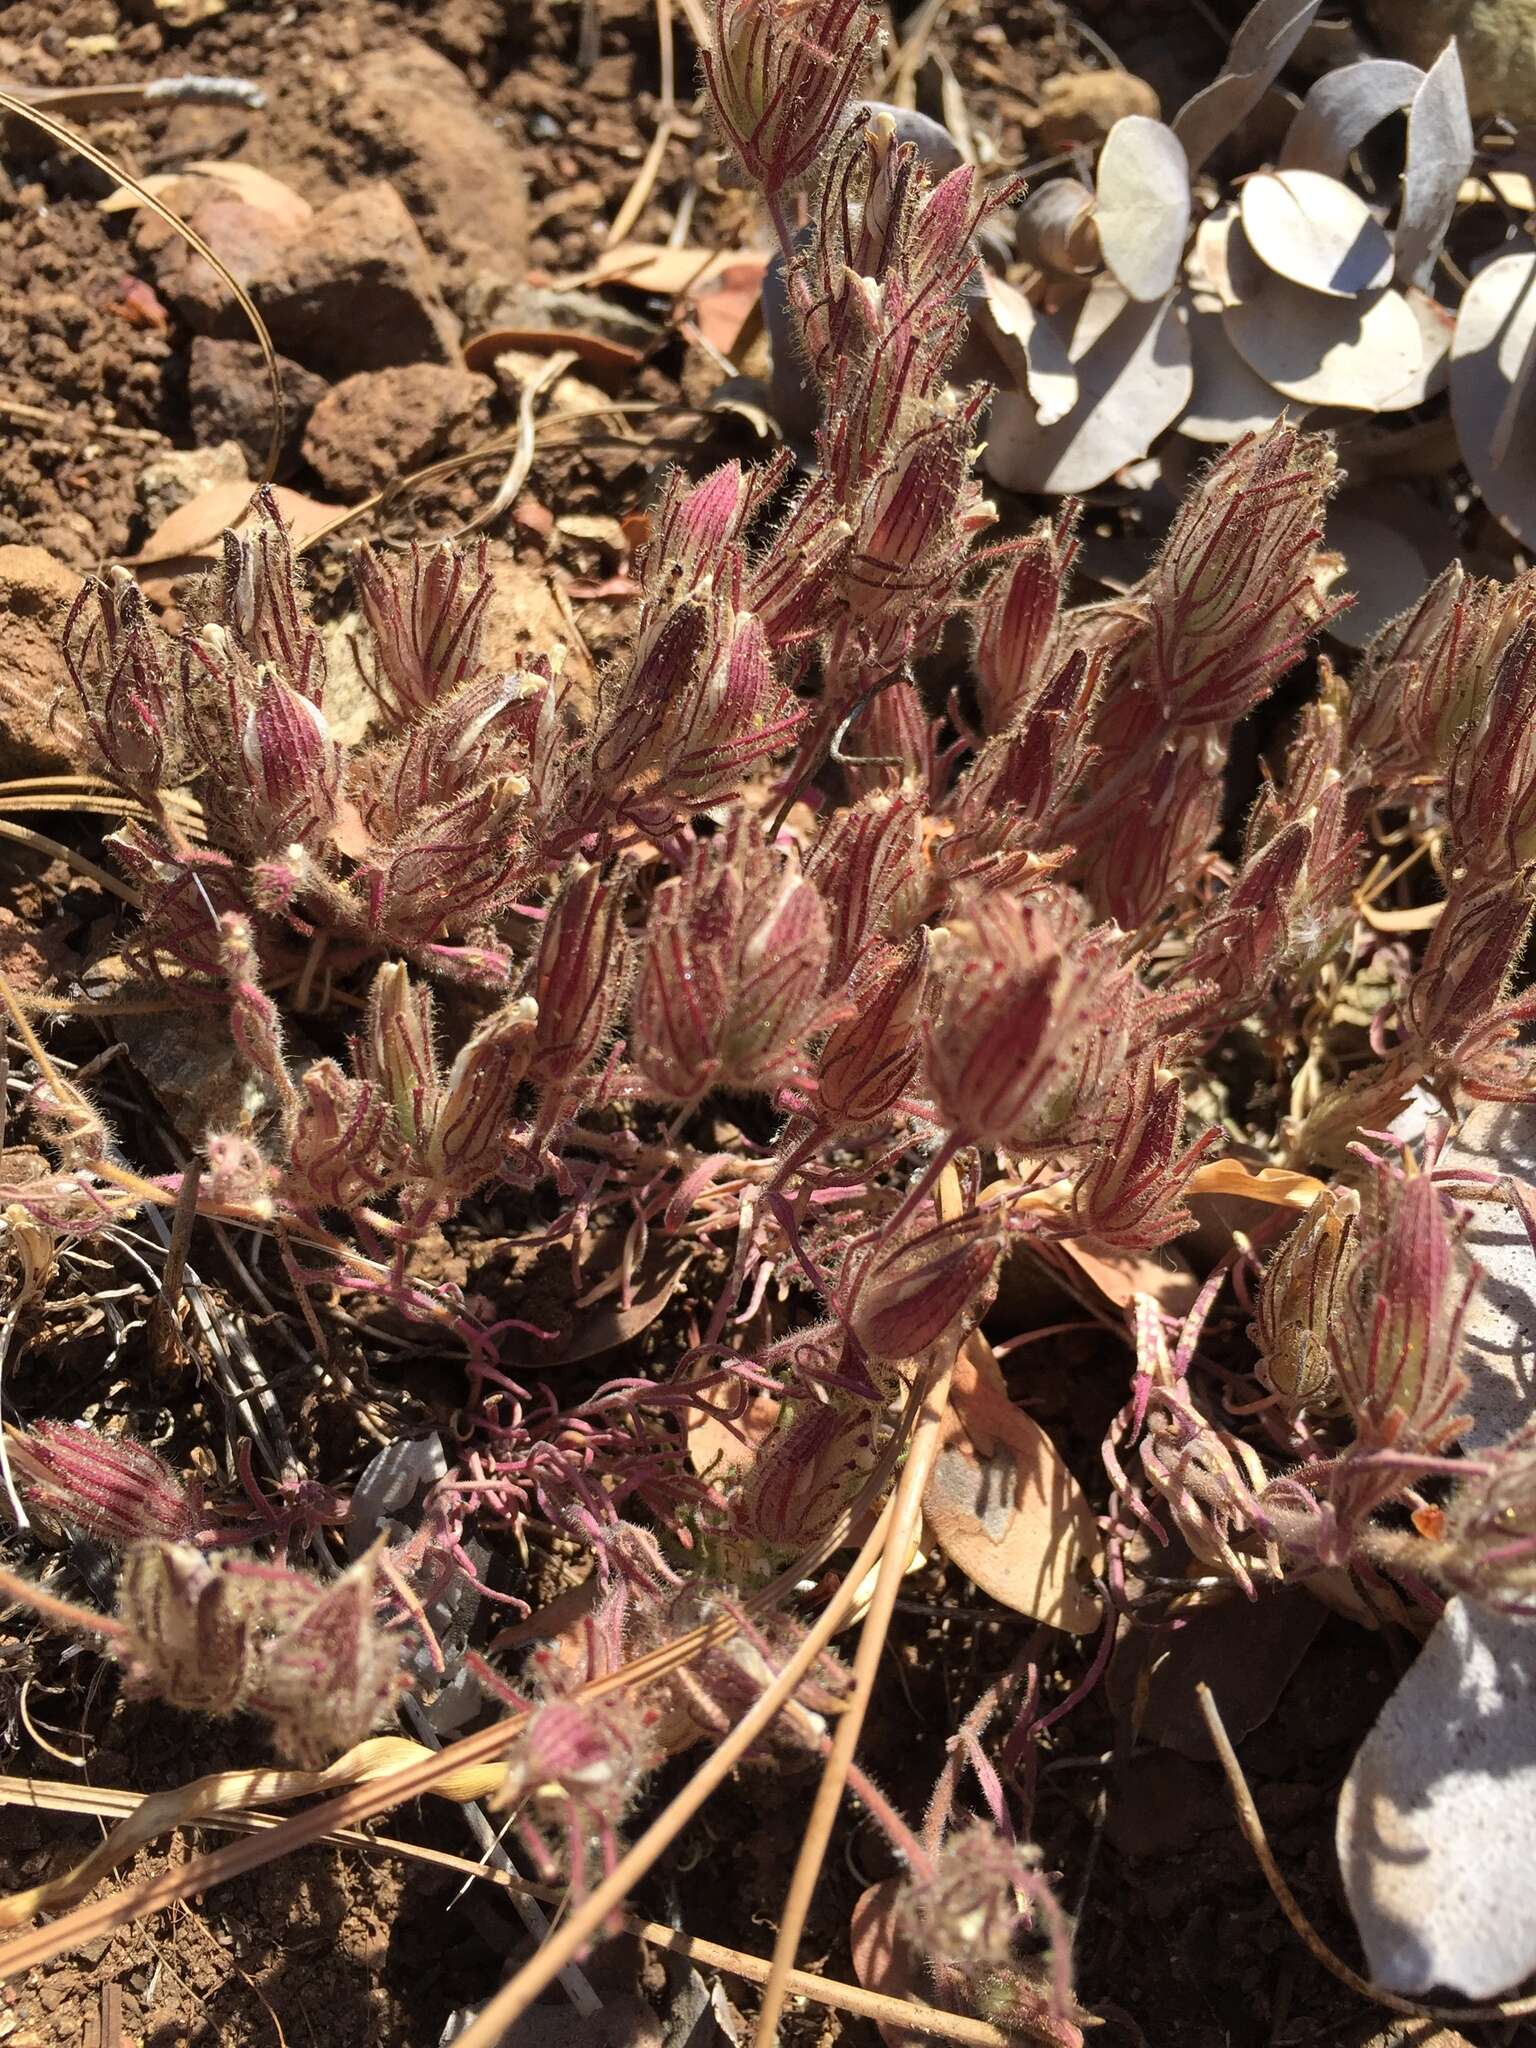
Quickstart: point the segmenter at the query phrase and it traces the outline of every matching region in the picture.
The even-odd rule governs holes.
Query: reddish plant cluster
[[[717,1601],[820,1540],[876,1479],[923,1361],[977,1323],[1012,1247],[1071,1239],[1134,1259],[1179,1237],[1222,1134],[1209,1076],[1245,1072],[1290,1163],[1346,1169],[1268,1261],[1253,1304],[1262,1444],[1192,1370],[1220,1281],[1261,1272],[1239,1245],[1176,1337],[1141,1297],[1134,1394],[1108,1440],[1112,1595],[1134,1520],[1241,1584],[1343,1564],[1390,1571],[1401,1541],[1379,1518],[1453,1466],[1463,1324],[1475,1285],[1457,1208],[1439,1176],[1349,1151],[1415,1089],[1515,1099],[1536,1079],[1518,1036],[1536,1001],[1510,992],[1536,894],[1536,577],[1499,590],[1450,571],[1345,682],[1327,670],[1228,859],[1221,810],[1233,732],[1291,673],[1333,611],[1323,539],[1332,450],[1284,422],[1225,451],[1191,489],[1148,575],[1121,598],[1071,603],[1078,511],[1005,540],[973,474],[987,394],[951,387],[979,228],[1006,198],[965,165],[936,183],[885,115],[847,111],[875,20],[857,0],[716,0],[717,47],[705,67],[723,132],[781,232],[788,299],[820,407],[813,472],[792,493],[785,460],[667,478],[652,515],[634,643],[586,702],[551,657],[504,675],[480,654],[491,577],[484,548],[364,554],[358,567],[379,711],[369,740],[344,747],[327,726],[324,651],[276,509],[228,544],[197,615],[171,640],[126,579],[89,585],[71,616],[65,649],[99,770],[143,815],[112,842],[144,908],[124,947],[145,980],[225,1012],[258,1104],[244,1125],[207,1134],[200,1207],[279,1233],[294,1281],[453,1330],[470,1359],[461,1453],[387,1590],[368,1567],[303,1593],[284,1569],[187,1550],[200,1508],[146,1452],[103,1475],[68,1431],[43,1438],[45,1505],[130,1549],[122,1621],[132,1682],[219,1710],[255,1705],[300,1755],[317,1743],[293,1702],[325,1672],[338,1745],[373,1724],[401,1680],[371,1611],[469,1566],[466,1532],[550,1522],[592,1549],[601,1593],[583,1676],[604,1676],[661,1638],[702,1584]],[[504,1368],[498,1338],[453,1291],[414,1279],[412,1250],[476,1192],[521,1205],[531,1239],[569,1247],[579,1303],[632,1302],[660,1252],[693,1272],[676,1373],[616,1381],[568,1411]],[[531,1853],[608,1861],[650,1739],[632,1718],[544,1690],[513,1765]],[[985,1855],[936,1837],[903,1910],[925,1939],[1000,1965],[1038,1883],[999,1794]],[[1471,1468],[1442,1549],[1414,1569],[1514,1599],[1531,1586],[1530,1444]],[[1361,922],[1368,844],[1384,811],[1445,833],[1448,896],[1420,958]],[[110,1189],[88,1127],[53,1175],[4,1194],[45,1226]],[[320,970],[362,1000],[359,1029],[313,1059],[291,1051],[284,1006],[324,1031]],[[736,1717],[785,1648],[765,1634],[757,1672],[694,1670],[700,1725]],[[1330,1050],[1346,986],[1380,993],[1352,1072]],[[751,1453],[694,1469],[688,1430],[705,1418]]]

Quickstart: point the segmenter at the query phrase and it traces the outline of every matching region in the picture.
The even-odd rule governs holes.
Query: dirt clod
[[[488,274],[498,280],[519,278],[526,262],[529,229],[528,192],[519,154],[503,123],[488,117],[456,66],[416,39],[408,39],[364,56],[351,73],[344,119],[390,168],[431,249],[441,258],[445,277],[453,287],[475,274]]]
[[[329,489],[345,497],[375,490],[440,453],[473,415],[493,388],[490,381],[451,364],[417,363],[361,373],[345,379],[321,398],[311,414],[303,445],[304,457]]]
[[[252,474],[264,464],[271,428],[272,400],[260,347],[252,342],[197,336],[191,343],[188,372],[188,398],[193,434],[200,444],[229,441],[239,443]],[[309,415],[328,388],[324,379],[287,358],[279,358],[285,400],[284,437],[277,470],[278,480],[284,480],[296,468]]]
[[[56,721],[49,716],[56,699],[70,686],[58,647],[64,621],[80,585],[79,577],[40,546],[0,545],[0,771],[9,777],[80,764],[78,731],[66,705]]]
[[[254,294],[278,346],[312,369],[337,376],[420,361],[444,363],[454,360],[460,327],[442,297],[435,266],[420,232],[396,189],[384,181],[364,183],[319,211],[307,233],[289,248],[279,268],[253,284]]]

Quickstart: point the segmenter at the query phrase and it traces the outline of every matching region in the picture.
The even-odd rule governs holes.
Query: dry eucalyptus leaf
[[[1010,1400],[992,1349],[979,1334],[971,1335],[958,1357],[940,1447],[923,1499],[924,1513],[936,1544],[983,1591],[1014,1611],[1078,1635],[1091,1631],[1101,1619],[1101,1603],[1088,1587],[1088,1573],[1097,1567],[1099,1543],[1095,1521],[1087,1501],[1042,1428]]]
[[[1189,164],[1179,140],[1163,122],[1132,114],[1117,121],[1105,141],[1097,168],[1097,228],[1105,264],[1132,299],[1149,302],[1162,299],[1177,279],[1189,227],[1191,204]]]
[[[1484,1282],[1468,1314],[1462,1363],[1471,1383],[1457,1409],[1473,1416],[1473,1426],[1461,1443],[1465,1453],[1500,1443],[1536,1415],[1536,1255],[1519,1215],[1503,1201],[1475,1202],[1465,1242],[1470,1255],[1484,1271]],[[1536,1105],[1476,1103],[1440,1155],[1441,1167],[1500,1175],[1511,1174],[1528,1183],[1536,1178]]]
[[[1426,75],[1417,65],[1386,59],[1370,59],[1331,70],[1313,84],[1287,135],[1279,160],[1281,170],[1306,169],[1339,177],[1355,149],[1381,121],[1408,106]]]
[[[1474,275],[1463,296],[1451,349],[1451,409],[1465,463],[1490,510],[1518,538],[1528,544],[1536,539],[1536,408],[1527,402],[1536,350],[1536,252],[1526,250],[1497,258]]]
[[[344,1531],[349,1556],[359,1557],[373,1540],[382,1522],[395,1517],[411,1503],[418,1491],[444,1477],[449,1468],[440,1437],[435,1433],[422,1439],[394,1441],[378,1451],[365,1467],[352,1492]]]
[[[1335,1841],[1343,1880],[1373,1981],[1401,1994],[1420,1995],[1442,1985],[1476,2001],[1497,1997],[1536,1970],[1536,1889],[1530,1882],[1531,1843],[1536,1840],[1536,1622],[1487,1611],[1460,1596],[1451,1600],[1421,1653],[1386,1705],[1351,1767],[1340,1797]]]
[[[253,488],[249,483],[227,482],[213,485],[197,497],[178,507],[156,528],[138,554],[127,559],[136,565],[165,565],[195,556],[213,560],[221,558],[223,532],[242,526],[252,506]],[[322,503],[279,485],[272,492],[295,545],[301,544],[335,517],[339,508]]]
[[[1264,431],[1285,411],[1294,422],[1308,410],[1285,397],[1252,370],[1227,336],[1222,312],[1207,302],[1190,299],[1188,323],[1194,379],[1193,396],[1178,422],[1179,433],[1199,442],[1225,444],[1250,431]]]
[[[1099,239],[1094,220],[1094,193],[1072,176],[1049,180],[1031,192],[1020,208],[1015,231],[1015,249],[1019,258],[1050,274],[1065,277],[1090,276],[1102,266]]]
[[[986,298],[974,317],[1035,407],[1037,422],[1041,427],[1052,426],[1070,412],[1079,396],[1078,380],[1059,326],[1042,316],[1022,290],[1001,278],[986,274]]]
[[[1284,395],[1309,404],[1375,411],[1391,400],[1421,365],[1424,350],[1418,323],[1404,296],[1391,288],[1351,299],[1331,298],[1279,276],[1270,276],[1258,292],[1228,309],[1224,316],[1227,335],[1252,369]]]
[[[1216,209],[1199,224],[1185,267],[1190,288],[1229,307],[1261,290],[1268,274],[1249,246],[1235,205],[1226,203]]]
[[[1259,0],[1236,32],[1222,73],[1208,86],[1191,97],[1175,116],[1172,126],[1187,155],[1191,172],[1199,171],[1213,151],[1237,129],[1281,71],[1315,17],[1321,0]]]
[[[1525,173],[1502,170],[1489,170],[1483,175],[1464,178],[1458,192],[1458,204],[1464,206],[1476,205],[1503,204],[1518,212],[1529,214],[1536,211],[1536,183]]]
[[[264,215],[295,236],[312,222],[314,210],[310,203],[284,182],[256,166],[239,161],[197,160],[176,173],[150,175],[139,181],[147,192],[162,199],[173,186],[189,178],[201,178],[226,186],[255,211]],[[97,204],[102,212],[134,211],[144,204],[138,192],[121,185]]]
[[[1392,276],[1392,250],[1386,234],[1358,194],[1332,177],[1308,169],[1256,174],[1242,184],[1241,223],[1249,246],[1269,270],[1317,293],[1351,298],[1385,285]]]
[[[1395,236],[1397,279],[1422,286],[1427,285],[1456,207],[1461,184],[1471,170],[1474,154],[1474,137],[1457,43],[1452,37],[1426,74],[1409,110],[1401,208]]]
[[[1172,295],[1155,306],[1132,301],[1111,279],[1098,279],[1080,301],[1047,319],[1058,331],[1080,387],[1078,399],[1066,415],[1046,426],[1027,397],[1003,391],[994,402],[983,466],[992,480],[1006,488],[1036,493],[1070,493],[1093,488],[1142,455],[1183,410],[1192,389],[1189,343],[1181,308]]]
[[[1381,412],[1405,411],[1417,406],[1444,390],[1449,380],[1449,359],[1457,315],[1418,287],[1409,285],[1403,292],[1419,326],[1423,352],[1419,367],[1401,388],[1376,408]]]

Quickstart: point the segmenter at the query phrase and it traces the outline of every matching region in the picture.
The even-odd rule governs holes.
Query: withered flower
[[[1332,1361],[1331,1333],[1343,1313],[1359,1251],[1359,1197],[1351,1188],[1326,1187],[1272,1258],[1263,1276],[1250,1333],[1259,1353],[1258,1374],[1294,1414],[1329,1407],[1340,1398]]]

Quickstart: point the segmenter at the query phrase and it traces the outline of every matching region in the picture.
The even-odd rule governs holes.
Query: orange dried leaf
[[[1323,1190],[1324,1183],[1307,1174],[1285,1168],[1267,1167],[1254,1171],[1235,1159],[1225,1158],[1200,1164],[1191,1177],[1188,1191],[1195,1194],[1217,1194],[1236,1195],[1277,1206],[1299,1210],[1307,1210]]]

